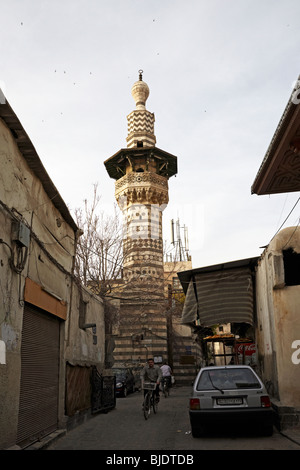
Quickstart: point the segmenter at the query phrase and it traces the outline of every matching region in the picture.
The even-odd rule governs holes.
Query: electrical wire
[[[289,213],[279,228],[271,239],[269,243],[270,244],[271,242],[281,229],[284,225],[290,216],[297,205],[300,199],[300,197],[299,197]]]
[[[53,257],[46,249],[43,242],[42,244],[36,234],[32,231],[32,227],[30,227],[31,234],[39,246],[42,250],[55,265],[62,271],[66,274],[71,275],[71,273],[66,271]],[[103,259],[107,262],[115,264],[119,269],[119,270],[123,269],[123,264],[121,259],[119,262],[118,258],[106,252],[106,256],[103,256]],[[24,264],[24,260],[26,260],[27,252],[24,258],[19,254],[18,261],[18,266],[14,267],[15,270],[20,268]],[[13,211],[6,206],[1,200],[0,202],[2,206],[13,218],[13,219],[18,220],[13,214]],[[82,243],[80,244],[88,251],[96,256],[100,254]],[[158,276],[152,276],[153,281],[165,281],[164,277]],[[149,294],[149,290],[139,289],[139,292],[143,292]],[[133,282],[129,280],[130,281],[125,281],[125,285]],[[141,300],[140,297],[133,297],[137,300]],[[7,245],[11,249],[8,244],[1,240],[2,243]],[[56,243],[60,244],[57,239],[56,238]],[[149,297],[148,301],[153,301]],[[133,300],[133,298],[128,299],[126,300]]]
[[[284,249],[288,244],[294,235],[299,226],[300,222],[300,217],[298,223],[289,239],[288,240],[282,248],[283,251]]]

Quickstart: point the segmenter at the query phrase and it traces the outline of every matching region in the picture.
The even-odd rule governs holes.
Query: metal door
[[[17,444],[24,447],[38,440],[57,429],[58,413],[59,364],[59,337],[60,323],[58,318],[28,304],[25,303],[22,335],[21,356],[21,377],[20,392],[19,415],[17,439]]]

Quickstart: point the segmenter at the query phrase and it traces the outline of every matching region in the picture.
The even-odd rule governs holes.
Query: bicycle
[[[169,391],[169,384],[168,377],[163,377],[163,392],[166,399],[168,397],[170,392]]]
[[[143,385],[143,389],[148,391],[147,392],[144,397],[143,407],[143,411],[144,417],[146,420],[149,418],[151,411],[151,406],[153,409],[154,414],[156,414],[158,409],[158,403],[157,403],[155,394],[156,384],[155,382],[144,382]]]

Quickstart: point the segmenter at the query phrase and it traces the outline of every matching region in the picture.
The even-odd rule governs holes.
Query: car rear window
[[[251,369],[236,368],[232,369],[216,369],[206,370],[201,373],[196,389],[199,390],[208,390],[219,389],[223,390],[230,389],[261,388],[261,385],[254,374]]]

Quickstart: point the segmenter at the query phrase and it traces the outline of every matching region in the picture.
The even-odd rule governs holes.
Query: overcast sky
[[[130,88],[138,78],[138,69],[144,70],[143,79],[151,89],[146,108],[155,114],[155,133],[158,147],[178,157],[178,175],[169,179],[169,204],[164,213],[164,240],[170,240],[170,221],[180,219],[180,224],[188,227],[190,252],[194,268],[259,256],[285,219],[299,197],[299,193],[264,196],[251,195],[251,187],[300,72],[300,0],[8,0],[0,0],[0,86],[32,141],[49,175],[74,216],[74,209],[83,206],[84,199],[92,200],[93,184],[98,183],[102,209],[109,213],[114,203],[114,180],[109,178],[103,162],[122,148],[126,148],[127,116],[135,107]],[[297,225],[300,213],[297,205],[283,227]]]

